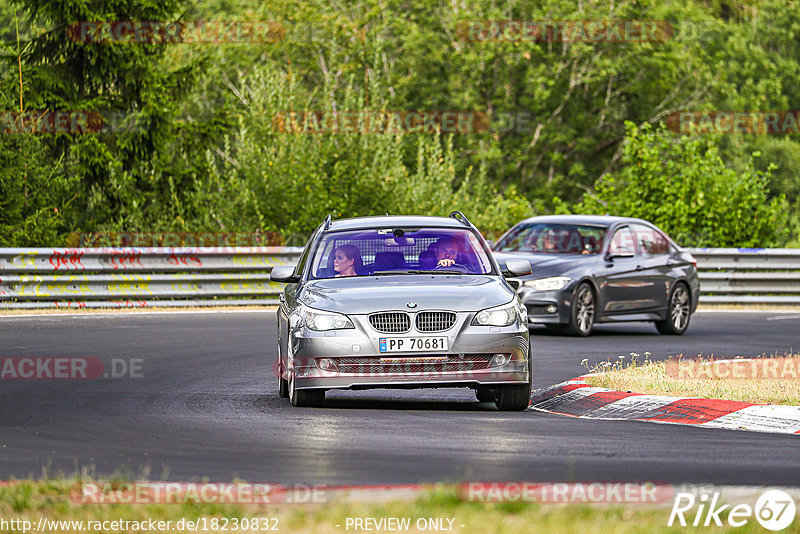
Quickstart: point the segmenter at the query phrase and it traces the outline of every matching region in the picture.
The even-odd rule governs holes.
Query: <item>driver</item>
[[[441,238],[435,243],[434,250],[437,262],[436,267],[445,267],[453,265],[456,263],[456,259],[459,253],[459,249],[454,239],[445,237],[446,238]]]
[[[540,249],[542,252],[555,253],[560,252],[562,239],[562,234],[558,234],[555,230],[551,228],[544,233],[542,241],[542,245]]]
[[[334,251],[333,269],[336,273],[336,277],[356,276],[363,267],[363,262],[360,251],[356,246],[349,244],[338,246]]]

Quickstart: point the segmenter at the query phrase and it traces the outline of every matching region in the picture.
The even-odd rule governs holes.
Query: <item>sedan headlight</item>
[[[304,325],[312,330],[319,331],[323,331],[343,329],[351,329],[355,327],[349,318],[343,314],[321,311],[305,307],[301,307],[299,311],[300,326]]]
[[[523,282],[523,286],[530,287],[539,291],[548,291],[559,290],[565,287],[570,281],[570,277],[560,276],[552,277],[534,280],[530,280]]]
[[[508,304],[496,307],[485,309],[478,312],[472,322],[472,325],[487,326],[508,326],[512,324],[516,321],[527,321],[527,312],[525,306],[517,299]]]

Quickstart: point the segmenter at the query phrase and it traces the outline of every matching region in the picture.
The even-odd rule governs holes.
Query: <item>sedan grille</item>
[[[431,361],[424,361],[426,357],[419,357],[416,362],[414,357],[397,358],[394,362],[392,358],[371,357],[344,357],[335,359],[337,368],[340,373],[364,375],[377,375],[415,373],[465,372],[489,369],[489,362],[493,355],[489,354],[464,354],[462,358],[458,355],[438,355]]]
[[[415,323],[416,329],[420,332],[440,332],[445,331],[453,327],[456,321],[456,314],[452,312],[421,312],[416,315]]]
[[[391,312],[387,313],[382,313],[374,314],[369,316],[369,321],[372,327],[379,332],[388,333],[403,333],[408,331],[411,325],[411,321],[407,313],[400,312]]]

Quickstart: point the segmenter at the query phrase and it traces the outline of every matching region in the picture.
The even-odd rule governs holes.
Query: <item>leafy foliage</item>
[[[16,0],[0,4],[0,110],[19,109],[18,54],[22,62],[24,110],[82,110],[112,112],[128,118],[132,127],[94,135],[0,135],[0,243],[20,245],[59,245],[70,232],[127,231],[271,231],[299,241],[328,213],[341,217],[385,213],[445,214],[459,208],[491,237],[521,218],[540,212],[611,211],[651,218],[687,245],[800,245],[800,216],[785,217],[788,203],[796,215],[800,188],[800,143],[795,136],[743,135],[679,137],[651,126],[682,110],[800,110],[800,4],[781,0],[714,1],[695,0],[588,2],[493,0],[417,4],[395,0],[362,0],[356,4],[319,0],[106,0]],[[180,44],[79,43],[66,33],[74,21],[273,20],[286,30],[280,42]],[[488,131],[456,134],[374,133],[301,134],[280,132],[274,118],[287,111],[453,110],[487,113],[493,119]],[[464,38],[464,22],[496,20],[664,20],[674,32],[657,41],[544,41]]]
[[[663,129],[627,123],[627,135],[623,146],[622,169],[597,181],[595,194],[586,196],[576,210],[588,213],[606,213],[647,219],[659,226],[683,246],[716,247],[736,246],[747,247],[768,247],[780,242],[787,223],[787,207],[782,196],[768,201],[767,188],[771,167],[765,172],[755,170],[751,162],[747,169],[740,173],[725,166],[715,145],[709,139],[697,139],[684,136],[677,138]]]

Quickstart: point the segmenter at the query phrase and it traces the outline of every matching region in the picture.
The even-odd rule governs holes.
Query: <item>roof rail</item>
[[[324,224],[324,228],[322,229],[326,230],[329,228],[332,218],[331,214],[328,214],[323,223]]]
[[[469,227],[473,227],[471,223],[463,213],[459,211],[452,211],[449,215],[449,217],[456,219],[460,221],[465,225]]]

